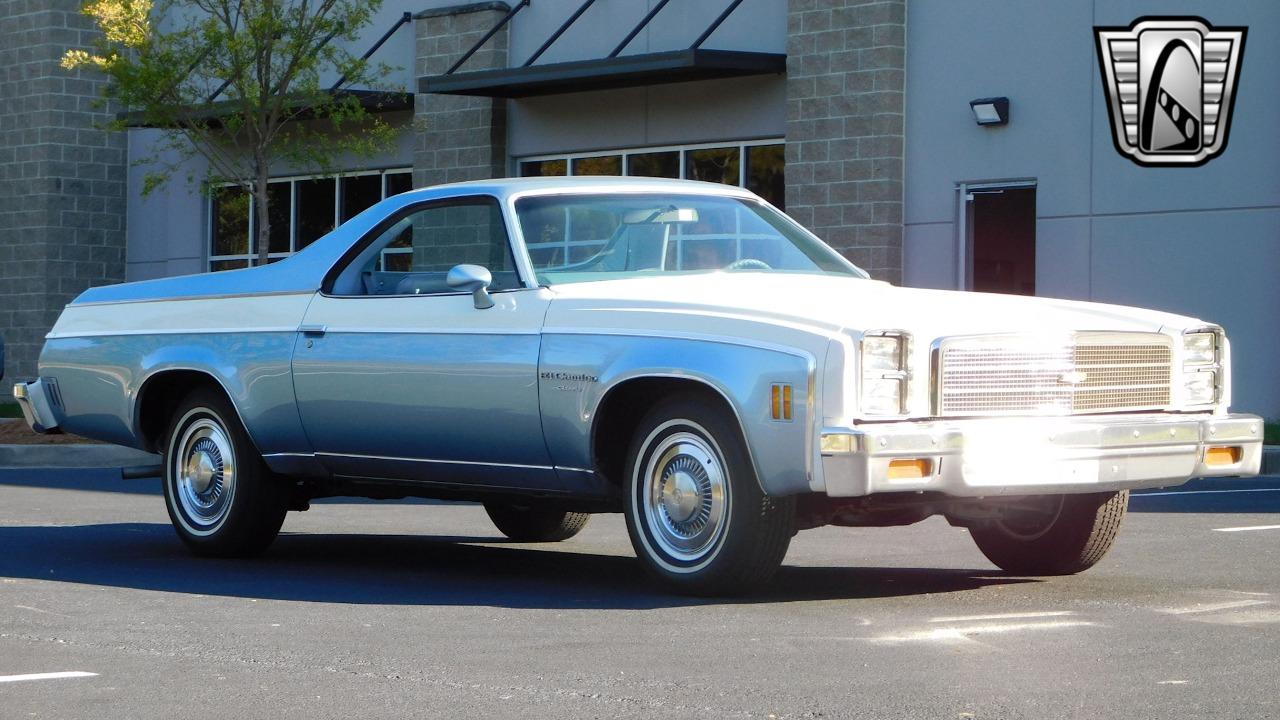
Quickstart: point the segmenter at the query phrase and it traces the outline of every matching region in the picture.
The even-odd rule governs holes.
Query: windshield
[[[865,273],[782,214],[759,202],[732,197],[655,193],[532,196],[517,200],[516,212],[540,284],[580,282],[644,275],[718,271],[808,273],[866,277]]]

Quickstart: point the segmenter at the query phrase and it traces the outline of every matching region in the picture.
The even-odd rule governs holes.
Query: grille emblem
[[[1062,373],[1059,377],[1059,381],[1068,385],[1079,385],[1084,383],[1087,378],[1087,373],[1079,370],[1070,370]]]

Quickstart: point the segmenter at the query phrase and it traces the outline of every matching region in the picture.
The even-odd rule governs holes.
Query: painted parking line
[[[1046,611],[1044,612],[1010,613],[981,615],[936,617],[929,620],[930,623],[952,623],[1020,619],[1030,619],[1052,617],[1058,617],[1074,615],[1074,611]]]
[[[1239,600],[1205,604],[1198,604],[1186,607],[1165,609],[1160,611],[1168,614],[1177,615],[1208,613],[1213,613],[1270,604],[1267,600]]]
[[[46,680],[71,678],[92,677],[99,675],[97,673],[78,671],[65,671],[59,672],[27,674],[0,676],[0,683],[13,682]]]
[[[1214,531],[1221,532],[1241,532],[1252,531],[1275,530],[1280,529],[1280,525],[1261,525],[1259,526],[1246,526],[1219,528],[1215,528]]]
[[[1053,630],[1096,626],[1093,622],[1078,620],[1060,620],[1054,621],[944,627],[910,632],[898,635],[890,635],[867,638],[871,643],[900,644],[922,642],[938,642],[942,643],[973,642],[976,636],[1012,633],[1028,631]]]

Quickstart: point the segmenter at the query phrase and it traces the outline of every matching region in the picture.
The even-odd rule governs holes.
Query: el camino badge
[[[595,383],[600,380],[597,376],[581,373],[573,373],[550,371],[544,371],[539,374],[542,380],[559,381],[559,384],[555,385],[555,389],[563,391],[582,391],[584,383]]]

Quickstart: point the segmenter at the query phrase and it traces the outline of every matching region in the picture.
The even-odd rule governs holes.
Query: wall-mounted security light
[[[970,105],[977,124],[982,126],[995,125],[1006,125],[1009,121],[1009,100],[1006,96],[971,100]]]

